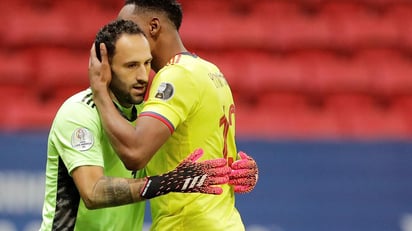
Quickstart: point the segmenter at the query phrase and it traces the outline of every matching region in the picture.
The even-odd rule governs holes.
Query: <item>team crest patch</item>
[[[73,133],[71,139],[71,143],[72,147],[80,151],[85,151],[89,149],[93,146],[94,142],[94,138],[93,135],[88,129],[84,128],[77,128]]]
[[[155,96],[155,98],[158,98],[163,100],[167,100],[171,98],[173,96],[174,92],[174,88],[172,84],[164,82],[160,84],[157,90],[157,92]]]

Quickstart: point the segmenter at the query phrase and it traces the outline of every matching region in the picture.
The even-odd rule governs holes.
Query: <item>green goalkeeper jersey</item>
[[[197,148],[203,148],[204,152],[202,159],[226,158],[230,162],[236,158],[235,129],[235,109],[231,91],[223,75],[215,65],[189,53],[181,53],[172,58],[168,64],[157,73],[153,80],[148,97],[140,116],[150,116],[158,119],[168,126],[172,135],[151,160],[146,167],[147,175],[157,175],[172,170],[190,153]],[[183,231],[244,231],[242,220],[235,206],[235,197],[233,189],[227,185],[223,185],[223,195],[210,195],[195,193],[190,194],[172,193],[159,197],[150,200],[153,223],[152,230],[160,231],[164,230]]]
[[[88,210],[81,199],[70,174],[76,167],[88,165],[103,167],[105,176],[132,178],[145,176],[143,171],[134,173],[127,170],[113,149],[102,127],[98,112],[92,100],[92,90],[88,89],[69,98],[58,111],[51,128],[48,139],[45,192],[42,220],[40,231],[61,230],[78,230],[83,231],[102,230],[107,231],[134,230],[141,231],[143,226],[145,203],[141,202],[116,207]],[[123,108],[117,104],[118,108],[125,117],[131,117],[137,115],[136,109],[130,108]]]

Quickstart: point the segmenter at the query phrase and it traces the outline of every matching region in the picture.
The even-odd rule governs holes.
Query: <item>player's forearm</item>
[[[203,149],[197,149],[179,164],[176,168],[169,172],[159,175],[136,179],[120,178],[107,177],[105,176],[100,177],[94,185],[92,190],[86,192],[83,189],[82,198],[87,208],[94,209],[124,205],[164,195],[171,192],[192,193],[221,194],[223,190],[220,185],[229,183],[229,175],[231,168],[227,166],[227,161],[223,158],[208,160],[201,162],[196,162],[203,156]]]
[[[140,193],[145,184],[146,180],[144,179],[132,179],[120,178],[102,177],[96,184],[91,194],[87,198],[83,198],[84,203],[88,209],[96,209],[101,208],[118,206],[132,203],[144,200],[140,195]]]

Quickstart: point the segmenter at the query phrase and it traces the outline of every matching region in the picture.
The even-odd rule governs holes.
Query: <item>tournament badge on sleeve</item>
[[[92,134],[88,129],[84,128],[77,128],[73,133],[71,139],[71,143],[72,147],[80,151],[85,151],[89,149],[93,146],[94,142],[94,139]]]
[[[174,92],[174,88],[172,84],[164,82],[160,84],[157,90],[155,97],[163,100],[167,100],[171,98],[173,96]]]

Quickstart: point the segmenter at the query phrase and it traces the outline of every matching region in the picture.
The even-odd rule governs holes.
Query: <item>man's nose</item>
[[[145,82],[147,83],[148,81],[150,68],[148,71],[147,69],[143,64],[139,69],[137,73],[136,74],[136,79],[140,82]]]

